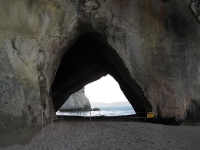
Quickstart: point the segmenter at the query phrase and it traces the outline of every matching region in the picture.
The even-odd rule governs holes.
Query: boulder
[[[95,109],[94,107],[92,111],[100,111],[100,109],[96,107]]]
[[[90,100],[86,97],[85,92],[83,87],[82,89],[71,95],[67,100],[62,106],[59,110],[62,111],[87,111],[91,110],[91,106],[89,101]]]

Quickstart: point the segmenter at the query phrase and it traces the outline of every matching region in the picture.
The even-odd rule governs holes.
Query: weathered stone
[[[62,106],[59,110],[62,111],[84,111],[91,110],[91,106],[89,101],[90,100],[86,97],[85,92],[83,87],[82,89],[71,95],[67,100]]]
[[[32,135],[41,124],[41,112],[44,113],[45,122],[49,121],[52,110],[58,110],[71,94],[79,90],[87,84],[109,73],[118,81],[122,90],[134,108],[136,112],[144,112],[153,111],[158,122],[169,124],[180,124],[187,116],[187,119],[196,118],[192,120],[199,121],[200,110],[199,112],[200,99],[199,91],[200,83],[200,50],[200,37],[199,16],[189,0],[176,1],[168,0],[161,1],[149,0],[48,0],[37,1],[29,0],[7,1],[0,0],[0,100],[0,147],[11,144],[20,143],[20,137],[28,136],[25,140],[30,140]],[[25,135],[19,136],[18,132]],[[5,134],[9,131],[9,137]],[[11,136],[13,140],[7,140]]]

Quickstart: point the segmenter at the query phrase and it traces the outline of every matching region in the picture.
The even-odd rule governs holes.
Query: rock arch
[[[5,145],[27,142],[38,131],[41,124],[41,111],[44,111],[45,120],[48,121],[53,104],[51,97],[52,95],[56,110],[62,102],[55,99],[56,91],[56,81],[51,90],[52,84],[61,60],[65,53],[68,53],[69,48],[79,46],[73,43],[84,41],[83,36],[94,41],[98,41],[99,53],[108,65],[106,65],[98,59],[93,61],[98,61],[99,67],[94,67],[99,73],[91,79],[82,79],[77,83],[71,83],[74,87],[69,88],[69,94],[79,89],[82,85],[95,79],[99,76],[109,72],[120,84],[123,91],[131,102],[135,109],[147,111],[152,108],[156,116],[162,123],[173,124],[181,124],[186,118],[199,121],[200,107],[200,80],[199,76],[200,72],[200,50],[200,36],[199,18],[198,14],[193,15],[196,11],[188,0],[179,1],[127,0],[50,0],[37,1],[29,0],[7,1],[0,1],[0,2],[0,26],[0,109],[0,146]],[[133,89],[139,97],[143,97],[141,103],[146,107],[141,107],[140,102],[131,100],[133,96],[129,89]],[[103,38],[96,34],[86,34],[94,32],[99,33]],[[190,109],[191,106],[196,109]]]
[[[127,98],[134,108],[136,112],[151,112],[152,110],[151,104],[148,101],[143,94],[140,86],[131,78],[130,73],[124,64],[120,57],[116,52],[116,51],[112,49],[100,34],[92,32],[94,33],[88,33],[80,37],[72,47],[66,53],[63,57],[59,67],[53,83],[51,92],[55,110],[57,111],[71,94],[75,92],[80,89],[87,84],[94,81],[107,74],[112,75],[119,84],[122,90]]]

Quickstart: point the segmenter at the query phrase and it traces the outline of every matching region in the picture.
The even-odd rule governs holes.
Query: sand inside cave
[[[200,126],[170,126],[158,124],[149,123],[141,122],[119,122],[97,121],[92,122],[80,120],[78,121],[72,121],[66,120],[62,121],[54,122],[53,128],[51,122],[45,126],[43,135],[39,133],[33,138],[31,142],[25,145],[16,145],[9,147],[4,148],[0,148],[0,150],[85,150],[96,150],[100,149],[105,150],[151,150],[180,150],[200,150]]]

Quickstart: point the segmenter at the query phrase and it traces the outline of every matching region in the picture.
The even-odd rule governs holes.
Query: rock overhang
[[[150,105],[147,101],[142,92],[140,88],[135,81],[131,79],[129,71],[125,67],[122,60],[115,51],[110,49],[103,43],[99,39],[102,39],[100,34],[92,32],[94,33],[83,35],[65,55],[62,60],[59,68],[55,77],[54,82],[52,85],[52,98],[54,103],[55,109],[60,108],[60,105],[57,106],[57,102],[61,97],[61,106],[72,93],[67,91],[74,91],[71,89],[79,87],[80,88],[88,83],[98,79],[104,75],[111,74],[119,84],[125,94],[135,109],[139,112],[148,112],[153,110]],[[99,37],[97,39],[94,37]],[[66,97],[62,95],[63,93]]]
[[[0,65],[0,87],[8,89],[14,89],[12,93],[6,92],[1,94],[0,106],[5,108],[5,110],[10,110],[14,107],[8,104],[15,100],[12,98],[8,99],[7,96],[12,95],[21,101],[19,109],[19,120],[18,129],[22,128],[40,125],[41,121],[39,113],[41,108],[45,111],[44,115],[47,121],[50,116],[49,110],[53,108],[51,88],[58,67],[63,56],[75,43],[80,38],[85,34],[94,31],[100,34],[102,38],[95,34],[95,38],[105,44],[107,48],[111,50],[109,59],[114,65],[115,71],[108,68],[114,68],[104,65],[107,69],[100,67],[94,67],[92,71],[100,73],[90,77],[90,81],[95,80],[101,76],[107,74],[109,70],[121,84],[122,89],[127,89],[126,83],[130,83],[133,81],[137,84],[131,84],[133,89],[138,89],[140,96],[145,98],[159,119],[163,123],[180,124],[188,115],[187,119],[191,119],[196,122],[198,121],[200,97],[199,92],[199,68],[200,64],[199,59],[199,41],[200,29],[197,21],[198,17],[196,13],[191,13],[190,6],[193,12],[196,11],[187,0],[183,1],[153,1],[149,0],[139,1],[131,1],[127,0],[121,1],[110,0],[82,1],[75,0],[71,1],[55,0],[50,2],[46,0],[40,1],[29,1],[21,0],[19,1],[1,1],[0,17],[4,18],[0,20],[0,54],[1,52],[0,62],[4,65]],[[81,88],[86,82],[72,88],[70,94]],[[1,131],[6,132],[15,127],[9,126],[2,126]],[[11,124],[15,121],[11,119],[0,122],[1,125],[6,124]],[[114,56],[116,53],[123,63],[122,68]],[[116,75],[127,71],[130,77],[124,77]],[[1,115],[9,115],[14,119],[14,114],[2,111]],[[125,93],[131,97],[132,93],[124,90]],[[72,85],[76,83],[76,80],[70,80]],[[32,44],[31,49],[28,44],[30,40]],[[108,51],[103,51],[105,57]],[[134,104],[137,107],[141,101]],[[150,107],[144,109],[148,111]]]

